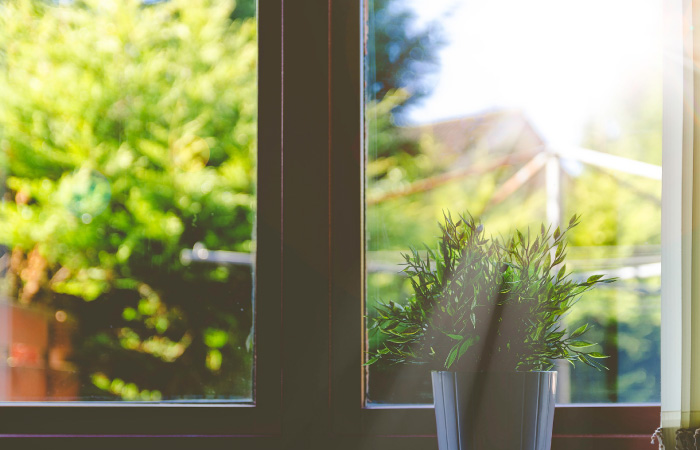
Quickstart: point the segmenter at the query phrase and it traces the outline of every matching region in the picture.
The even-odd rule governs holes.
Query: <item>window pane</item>
[[[595,350],[608,355],[606,372],[579,365],[559,364],[559,403],[600,402],[659,402],[661,170],[661,1],[558,1],[554,0],[477,2],[372,0],[369,9],[366,73],[367,164],[366,168],[367,310],[369,328],[378,302],[406,302],[414,291],[402,271],[402,252],[435,245],[444,211],[470,214],[484,224],[488,236],[509,236],[515,230],[540,230],[540,224],[565,225],[573,214],[582,215],[581,224],[569,232],[567,268],[575,280],[583,280],[595,273],[619,278],[618,282],[588,291],[563,321],[570,331],[587,322],[593,326],[585,338],[600,344]],[[430,376],[419,366],[389,366],[380,362],[370,366],[367,396],[369,403],[431,403]],[[368,337],[371,353],[383,347],[388,336],[370,331]]]
[[[254,251],[256,124],[256,31],[255,0],[220,0],[124,1],[63,1],[23,0],[0,3],[0,268],[0,401],[109,400],[144,401],[222,400],[252,400],[252,294]]]

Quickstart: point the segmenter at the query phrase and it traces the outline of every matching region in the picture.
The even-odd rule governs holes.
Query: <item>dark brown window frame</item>
[[[45,447],[45,437],[63,437],[62,444],[74,448],[92,448],[105,442],[104,438],[125,438],[136,448],[166,445],[170,448],[196,448],[204,444],[211,448],[368,449],[437,449],[432,408],[365,408],[363,360],[364,235],[363,169],[364,165],[363,82],[362,73],[363,25],[362,0],[259,0],[259,145],[256,297],[255,406],[107,406],[79,405],[0,406],[0,443],[8,448]],[[659,406],[571,406],[556,408],[554,450],[648,448],[649,436],[658,423]]]

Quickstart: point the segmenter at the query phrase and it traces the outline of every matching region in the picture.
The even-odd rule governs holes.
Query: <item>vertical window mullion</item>
[[[364,151],[363,146],[364,132],[362,82],[362,2],[358,0],[333,3],[331,14],[331,38],[332,48],[330,65],[331,75],[331,214],[332,344],[332,400],[334,417],[333,432],[344,433],[358,427],[363,399],[362,374],[362,348],[360,344],[363,340],[364,256]]]
[[[281,395],[281,385],[279,379],[281,364],[279,357],[281,340],[282,262],[282,60],[282,0],[258,2],[259,55],[258,64],[258,175],[257,191],[258,203],[256,230],[257,254],[255,271],[254,316],[255,330],[254,401],[262,416],[268,418],[275,425],[269,430],[279,432],[279,419]]]
[[[314,448],[325,437],[328,426],[328,356],[329,234],[328,191],[329,173],[328,60],[328,0],[296,0],[283,3],[283,171],[282,176],[283,210],[283,276],[282,329],[283,437],[289,448]]]

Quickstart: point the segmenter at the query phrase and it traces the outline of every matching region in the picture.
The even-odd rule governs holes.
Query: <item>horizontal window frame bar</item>
[[[4,402],[0,402],[0,408],[97,408],[189,408],[254,408],[257,406],[252,402],[240,402],[212,399],[214,400],[188,401],[170,401],[156,402],[146,401],[142,402],[130,401],[54,401],[26,401]]]
[[[585,405],[557,405],[555,410],[553,435],[562,436],[581,435],[592,436],[627,436],[652,435],[655,429],[659,426],[660,404],[587,404]],[[365,408],[360,412],[361,419],[356,429],[345,428],[340,434],[349,435],[354,434],[404,436],[436,436],[434,411],[432,407],[393,408],[385,406],[378,408]]]

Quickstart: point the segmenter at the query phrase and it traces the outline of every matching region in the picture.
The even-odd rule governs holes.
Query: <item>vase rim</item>
[[[465,371],[457,370],[459,371],[449,370],[431,370],[431,373],[489,373],[512,374],[517,374],[540,373],[558,373],[554,370],[546,371],[505,371],[501,370],[489,371]]]

